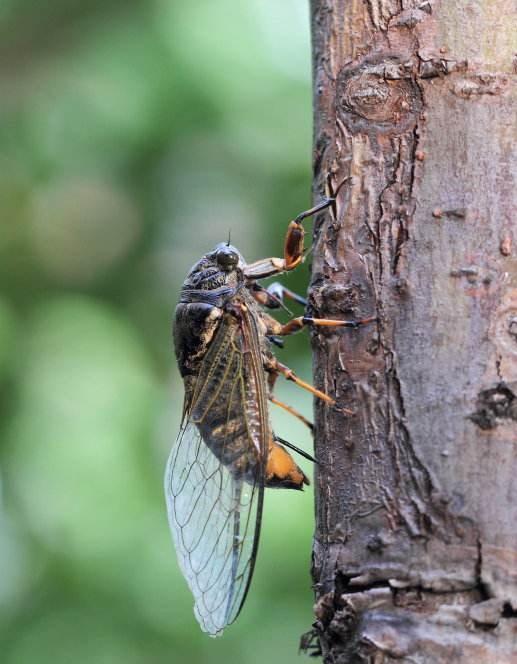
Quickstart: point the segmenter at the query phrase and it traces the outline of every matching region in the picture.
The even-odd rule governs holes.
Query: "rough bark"
[[[349,331],[319,331],[313,335],[315,385],[338,397],[338,407],[317,404],[315,437],[318,465],[313,576],[316,591],[315,632],[326,662],[449,662],[485,664],[517,662],[517,292],[517,233],[512,221],[512,143],[516,137],[510,87],[515,64],[510,44],[512,7],[510,0],[462,0],[453,2],[417,0],[312,0],[315,126],[315,194],[319,198],[328,172],[336,185],[347,179],[339,192],[336,216],[322,215],[316,220],[311,305],[314,314],[329,318],[378,316],[378,323]]]

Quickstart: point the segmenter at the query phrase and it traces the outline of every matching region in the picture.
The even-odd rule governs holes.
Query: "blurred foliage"
[[[212,640],[201,633],[193,616],[191,597],[178,570],[167,524],[161,485],[165,461],[177,429],[183,391],[171,353],[170,321],[184,273],[199,256],[229,235],[249,260],[280,253],[288,219],[309,205],[311,114],[308,8],[298,0],[198,0],[189,3],[176,0],[4,0],[0,8],[0,429],[0,660],[3,664],[170,663],[296,661],[299,635],[310,627],[312,596],[309,573],[313,513],[312,492],[267,492],[261,548],[254,581],[243,614],[221,639]],[[280,355],[306,378],[311,374],[308,338],[299,334]],[[275,411],[275,428],[293,442],[311,445],[302,426]],[[281,385],[283,397],[310,414],[311,399]],[[306,290],[307,267],[285,277],[293,289]]]

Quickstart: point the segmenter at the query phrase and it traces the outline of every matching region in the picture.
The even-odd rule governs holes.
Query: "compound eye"
[[[225,270],[230,270],[236,267],[239,261],[239,257],[237,253],[228,247],[223,247],[218,250],[216,256],[217,263]]]

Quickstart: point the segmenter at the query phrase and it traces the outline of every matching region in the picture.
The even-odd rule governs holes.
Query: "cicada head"
[[[243,282],[243,268],[245,264],[244,258],[236,248],[226,243],[220,243],[210,252],[206,254],[192,267],[185,280],[183,290],[196,290],[209,291],[228,288],[235,289]]]

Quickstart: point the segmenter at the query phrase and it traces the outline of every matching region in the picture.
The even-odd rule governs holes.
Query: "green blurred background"
[[[193,261],[229,235],[249,260],[280,253],[288,220],[310,204],[311,104],[308,6],[303,0],[41,0],[4,0],[0,7],[0,656],[1,664],[296,662],[299,636],[311,626],[313,601],[309,575],[313,512],[313,492],[268,492],[256,574],[243,613],[222,638],[214,640],[200,632],[192,612],[192,599],[179,572],[168,529],[162,490],[164,464],[178,427],[182,389],[171,351],[170,323],[180,284]],[[311,378],[308,337],[302,333],[277,354],[305,378]],[[308,448],[311,440],[300,424],[277,411],[272,416],[279,434]],[[281,384],[278,394],[310,416],[311,399]],[[307,266],[283,278],[293,288],[306,291]]]

